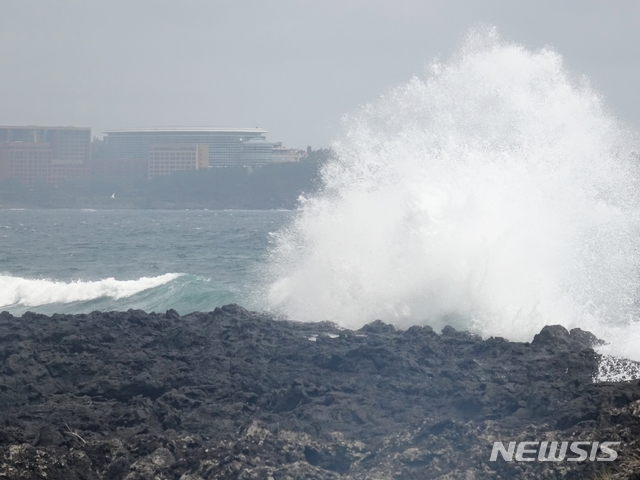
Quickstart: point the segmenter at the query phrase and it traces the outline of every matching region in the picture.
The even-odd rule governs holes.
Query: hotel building
[[[150,152],[160,146],[166,146],[174,144],[185,146],[206,145],[208,149],[208,166],[234,166],[267,164],[272,162],[272,144],[265,139],[266,130],[258,128],[242,128],[178,127],[176,128],[154,128],[111,130],[105,133],[104,142],[104,161],[112,160],[117,161],[150,159]]]
[[[282,142],[278,142],[273,144],[272,156],[272,163],[283,163],[300,162],[300,159],[306,155],[306,151],[293,148],[288,148],[284,147]]]
[[[209,152],[208,145],[190,144],[167,144],[163,145],[150,145],[148,164],[148,178],[152,178],[156,176],[168,175],[176,171],[187,170],[195,170],[208,168],[209,162]]]
[[[91,156],[91,128],[66,127],[6,126],[0,128],[0,180],[13,179],[22,183],[30,184],[38,181],[55,184],[70,178],[84,176],[89,173]]]

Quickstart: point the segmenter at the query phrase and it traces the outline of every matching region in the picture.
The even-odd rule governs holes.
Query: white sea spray
[[[608,343],[600,351],[640,360],[640,328],[638,310],[638,273],[640,269],[640,229],[637,144],[636,135],[615,119],[587,80],[568,71],[560,54],[550,48],[534,51],[501,39],[492,28],[472,30],[460,51],[446,62],[433,61],[424,77],[412,79],[344,118],[344,131],[334,146],[336,157],[324,167],[322,192],[303,200],[292,223],[277,233],[266,270],[269,281],[264,295],[270,308],[296,320],[316,321],[329,320],[353,329],[377,318],[405,327],[415,324],[443,325],[447,323],[488,336],[528,341],[547,323],[588,329]]]

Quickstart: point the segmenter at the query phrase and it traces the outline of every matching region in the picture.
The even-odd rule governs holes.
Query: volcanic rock
[[[549,479],[640,478],[640,381],[594,383],[600,357],[593,349],[600,342],[590,332],[548,325],[529,343],[518,343],[499,338],[486,339],[446,326],[439,335],[430,327],[414,326],[403,332],[378,320],[354,332],[329,323],[300,323],[278,320],[231,304],[210,312],[181,316],[172,310],[162,314],[139,311],[44,316],[28,312],[18,319],[3,311],[0,321],[0,478],[19,479],[356,479]],[[621,441],[614,462],[525,462],[489,461],[494,442],[547,441]]]

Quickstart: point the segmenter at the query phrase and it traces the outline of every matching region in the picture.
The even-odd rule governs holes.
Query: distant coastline
[[[300,195],[317,191],[320,185],[319,174],[321,162],[300,162],[296,163],[244,167],[211,168],[206,171],[184,171],[151,179],[133,179],[126,181],[92,177],[88,178],[68,180],[57,185],[43,184],[26,185],[10,180],[0,183],[0,209],[19,208],[56,209],[199,209],[222,210],[226,209],[257,210],[294,209]]]

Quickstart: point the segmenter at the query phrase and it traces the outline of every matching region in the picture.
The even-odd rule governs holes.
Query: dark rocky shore
[[[424,326],[401,331],[377,321],[356,332],[341,330],[330,324],[307,324],[279,321],[230,305],[211,312],[179,316],[175,311],[154,315],[139,311],[46,316],[27,313],[18,319],[5,312],[0,317],[0,478],[23,479],[369,479],[640,479],[640,382],[592,383],[599,357],[591,348],[597,340],[587,332],[555,326],[544,328],[531,343],[513,343],[496,337],[486,340],[446,327],[441,335]],[[523,462],[489,461],[494,441],[619,441],[618,458],[612,462]]]

